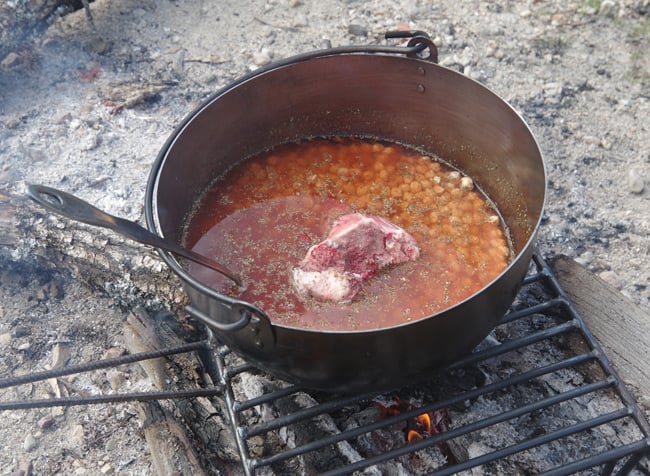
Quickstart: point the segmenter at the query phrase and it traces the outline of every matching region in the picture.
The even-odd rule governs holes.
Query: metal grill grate
[[[289,403],[303,393],[300,388],[273,381],[264,395],[248,398],[237,390],[243,378],[258,371],[237,359],[225,346],[218,350],[218,365],[226,386],[225,393],[246,473],[253,474],[269,470],[279,473],[299,466],[299,459],[317,459],[314,455],[342,445],[366,449],[356,450],[343,463],[336,457],[317,464],[315,470],[331,476],[366,471],[389,472],[395,462],[401,462],[413,470],[413,459],[421,459],[422,451],[435,448],[444,449],[442,463],[437,467],[419,464],[425,473],[445,475],[480,467],[487,474],[519,472],[522,464],[534,473],[569,474],[597,467],[600,474],[629,474],[650,447],[650,426],[546,263],[536,255],[518,298],[493,334],[473,353],[429,381],[386,395],[369,394],[340,397],[312,394],[299,408]],[[451,415],[448,427],[430,432],[414,442],[408,443],[399,436],[402,429],[421,414],[440,415],[436,411]],[[358,441],[381,440],[387,432],[402,444],[394,444],[386,451],[377,451]],[[329,425],[328,434],[310,440],[300,428],[305,426],[322,427],[325,414]],[[350,426],[345,424],[347,415],[365,409],[375,416],[373,420]],[[280,451],[260,450],[259,438],[288,441]],[[401,413],[387,415],[385,411],[371,411],[396,401],[409,403]],[[493,413],[482,411],[474,418],[475,407],[492,406],[498,410]],[[493,434],[504,434],[513,433],[512,438],[494,438]],[[266,419],[272,408],[280,414]],[[288,406],[294,409],[286,413],[279,410]]]
[[[630,474],[650,451],[650,425],[544,260],[535,254],[529,274],[515,303],[492,334],[470,355],[426,381],[391,393],[338,396],[309,392],[262,374],[221,345],[215,350],[210,339],[161,350],[115,358],[62,369],[0,380],[0,388],[187,352],[195,352],[216,384],[211,388],[60,399],[0,403],[0,410],[91,404],[135,400],[139,401],[219,395],[224,396],[245,474],[284,474],[299,471],[332,475],[353,474],[478,474],[544,473],[549,474]],[[431,430],[424,431],[414,422],[425,413],[435,420]],[[245,380],[258,382],[253,387],[263,390],[254,396],[246,394]],[[407,444],[407,430],[415,428],[418,438]]]

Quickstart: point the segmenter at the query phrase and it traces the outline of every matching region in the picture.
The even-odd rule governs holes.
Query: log
[[[650,315],[615,289],[569,257],[559,255],[551,264],[553,270],[565,291],[610,359],[622,379],[638,390],[635,392],[642,400],[650,396],[650,367],[647,362],[650,351]]]
[[[159,475],[182,474],[205,475],[206,471],[203,467],[183,425],[174,416],[174,411],[167,408],[157,401],[135,403],[137,411],[154,467]],[[129,316],[124,334],[126,346],[130,353],[145,352],[162,348],[155,332],[136,316]],[[170,378],[164,364],[164,360],[161,358],[140,362],[140,365],[158,390],[167,390]],[[144,313],[140,312],[140,317],[147,317]],[[172,402],[167,405],[174,406]]]
[[[39,206],[23,195],[0,191],[0,265],[66,274],[85,283],[93,289],[105,292],[118,304],[127,308],[142,306],[152,309],[179,309],[186,301],[186,297],[180,286],[180,281],[169,269],[152,248],[137,244],[103,228],[93,227],[54,215]]]
[[[232,469],[241,466],[236,442],[228,418],[224,401],[217,397],[197,397],[199,398],[167,400],[156,404],[160,409],[153,409],[160,423],[153,432],[165,430],[172,441],[181,441],[189,459],[196,460],[191,467],[195,468],[194,474],[200,474],[197,468],[206,467],[213,469]],[[131,353],[151,351],[175,347],[191,340],[187,335],[186,327],[180,326],[170,313],[163,313],[162,318],[155,319],[142,308],[137,308],[132,315],[127,318],[124,335],[127,347]],[[198,371],[202,366],[193,354],[179,354],[166,359],[160,358],[139,363],[158,390],[172,390],[169,382],[173,382],[174,389],[189,389],[213,385],[208,375]],[[152,444],[164,451],[169,443],[168,438],[162,437],[163,441],[158,441],[160,433],[150,435]],[[197,445],[203,448],[200,458],[190,449]],[[168,464],[164,455],[160,455],[161,467]],[[163,472],[160,474],[191,474],[187,471],[180,473]],[[145,407],[145,415],[152,410]],[[165,418],[160,417],[161,410]]]
[[[18,54],[22,43],[31,36],[45,29],[50,19],[60,7],[70,8],[74,2],[70,0],[31,0],[29,1],[0,2],[0,63],[6,67],[11,67],[12,60],[7,56],[11,53]]]

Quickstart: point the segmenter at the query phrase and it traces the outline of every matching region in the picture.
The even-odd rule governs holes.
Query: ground
[[[546,160],[549,190],[546,209],[539,233],[539,247],[543,255],[566,254],[575,258],[642,307],[650,310],[650,8],[647,0],[531,0],[526,2],[451,0],[432,2],[413,0],[329,0],[314,2],[296,0],[220,2],[206,0],[176,1],[97,0],[91,4],[94,28],[81,10],[52,20],[45,30],[29,36],[11,55],[0,59],[0,186],[2,190],[21,194],[26,182],[42,183],[72,192],[119,216],[141,221],[147,175],[159,149],[181,120],[208,95],[255,68],[298,53],[333,46],[380,42],[384,31],[408,28],[429,32],[440,50],[440,64],[459,71],[489,87],[518,110],[536,137]],[[95,330],[77,351],[79,358],[100,354],[118,343],[123,314],[113,309],[110,300],[72,283],[63,284],[62,298],[42,289],[55,278],[23,269],[3,272],[0,293],[0,348],[13,369],[28,361],[42,369],[51,362],[54,345],[71,335],[74,326]],[[147,475],[151,470],[143,443],[123,444],[129,429],[138,432],[126,406],[120,410],[98,410],[95,420],[76,410],[58,416],[52,429],[40,429],[37,420],[49,412],[0,413],[0,445],[11,450],[0,455],[0,470],[8,475],[30,460],[40,474],[71,464],[72,472],[94,474],[100,470]],[[80,437],[77,453],[64,444]],[[102,428],[102,438],[89,436],[92,429]],[[103,411],[123,413],[102,416]],[[28,445],[30,434],[37,446]]]

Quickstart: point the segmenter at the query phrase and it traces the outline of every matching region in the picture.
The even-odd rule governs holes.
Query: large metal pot
[[[172,255],[161,251],[163,259],[180,276],[191,301],[188,311],[214,329],[220,339],[247,360],[277,376],[310,388],[341,392],[365,389],[386,389],[409,382],[470,352],[495,326],[514,299],[527,270],[543,208],[546,190],[545,170],[539,147],[525,122],[506,102],[477,82],[426,59],[395,54],[390,48],[353,51],[345,49],[322,51],[291,58],[250,74],[216,93],[182,123],[166,143],[153,166],[146,195],[147,226],[154,232],[180,243],[186,219],[201,192],[235,163],[276,145],[309,137],[344,135],[373,136],[412,145],[442,157],[472,177],[495,202],[510,231],[515,257],[507,269],[483,290],[442,313],[391,328],[353,332],[324,332],[286,327],[272,323],[261,309],[221,294],[195,281]],[[431,46],[424,37],[409,44]]]

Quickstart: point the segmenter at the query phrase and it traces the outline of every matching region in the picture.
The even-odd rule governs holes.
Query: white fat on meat
[[[380,217],[355,213],[343,215],[336,220],[327,238],[322,242],[311,247],[304,258],[292,272],[293,284],[299,293],[330,301],[341,302],[350,301],[361,289],[364,280],[375,275],[384,267],[416,259],[419,255],[419,249],[416,240],[406,231],[394,224]]]

